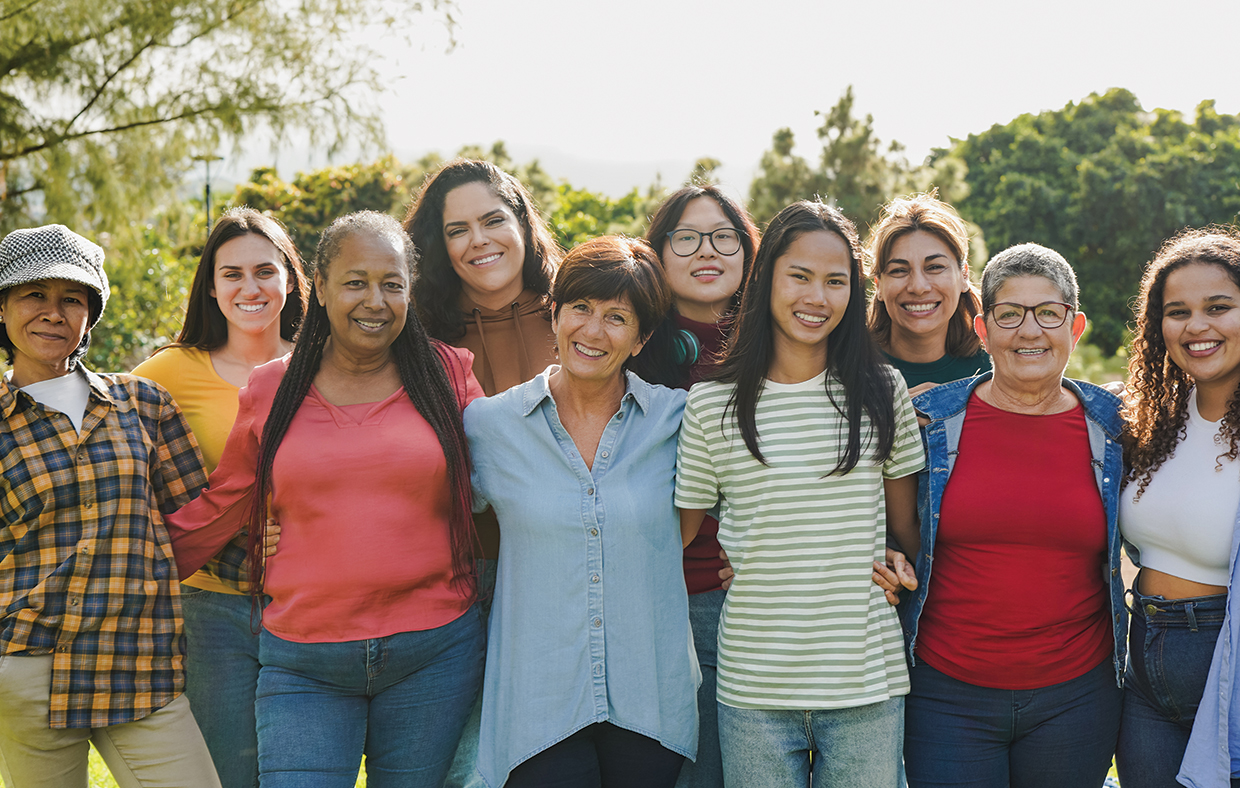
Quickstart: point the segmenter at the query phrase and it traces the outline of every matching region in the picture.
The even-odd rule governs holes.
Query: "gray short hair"
[[[996,302],[997,292],[1011,278],[1023,276],[1037,276],[1048,280],[1055,286],[1064,302],[1069,304],[1075,309],[1079,308],[1079,292],[1075,273],[1064,257],[1056,251],[1034,243],[1026,243],[1010,247],[992,258],[986,265],[982,275],[981,292],[983,313],[989,312]]]

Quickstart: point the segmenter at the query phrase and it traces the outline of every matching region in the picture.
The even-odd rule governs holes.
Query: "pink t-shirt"
[[[300,642],[337,642],[382,637],[399,632],[425,630],[448,624],[467,610],[470,602],[451,586],[450,485],[444,453],[433,430],[401,389],[380,402],[335,407],[311,387],[274,456],[271,511],[282,527],[278,551],[268,562],[265,590],[273,598],[263,615],[263,627],[284,639]],[[220,463],[202,497],[167,519],[180,571],[209,556],[249,520],[262,429],[288,361],[281,359],[257,368],[240,394],[238,416]],[[453,360],[448,371],[462,408],[483,393],[472,373],[470,351],[442,346]]]

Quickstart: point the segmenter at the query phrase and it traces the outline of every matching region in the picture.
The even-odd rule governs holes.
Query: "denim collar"
[[[993,377],[993,371],[988,371],[978,376],[938,386],[913,398],[914,405],[918,412],[933,421],[940,421],[958,414],[965,408],[972,393],[979,385]],[[1113,438],[1119,435],[1124,427],[1119,411],[1122,401],[1115,395],[1096,385],[1063,377],[1060,383],[1076,396],[1087,413]]]
[[[549,376],[559,369],[559,365],[552,365],[535,377],[525,388],[522,401],[522,416],[528,416],[545,400],[551,398],[549,383]],[[644,413],[649,410],[652,386],[629,370],[624,370],[626,389],[621,401],[632,399]]]

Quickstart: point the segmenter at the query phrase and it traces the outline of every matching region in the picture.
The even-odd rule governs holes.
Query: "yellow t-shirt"
[[[215,371],[209,352],[194,348],[173,347],[162,350],[134,368],[133,374],[152,380],[167,389],[183,413],[200,447],[208,473],[213,472],[218,464],[238,411],[238,388],[220,377]],[[239,594],[245,592],[219,577],[212,569],[212,563],[182,582],[192,587],[224,593]],[[247,537],[243,532],[233,539],[244,550]]]

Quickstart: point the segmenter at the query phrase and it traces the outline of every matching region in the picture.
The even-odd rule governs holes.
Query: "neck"
[[[287,354],[292,349],[292,344],[286,341],[280,335],[278,322],[273,329],[256,335],[238,331],[230,331],[225,345],[214,352],[232,362],[245,365],[252,369]]]
[[[394,362],[390,347],[385,348],[380,352],[370,355],[363,356],[350,353],[329,338],[324,350],[320,367],[345,375],[358,378],[383,374]]]
[[[11,384],[18,389],[41,382],[57,378],[69,374],[70,370],[66,359],[57,364],[50,365],[40,364],[22,364],[20,356],[15,362],[12,368]]]
[[[1063,386],[1060,377],[1035,387],[1028,387],[1021,385],[1013,385],[1009,382],[995,377],[979,386],[976,390],[979,396],[988,403],[1002,410],[1028,415],[1046,415],[1063,412],[1071,409],[1076,403],[1075,397]]]
[[[605,412],[610,415],[618,410],[626,389],[624,372],[603,381],[586,381],[570,376],[561,366],[549,377],[549,388],[558,409],[576,415],[587,415]]]
[[[518,301],[524,289],[522,280],[519,276],[514,282],[501,290],[485,292],[476,290],[466,285],[462,284],[462,290],[466,297],[479,306],[491,310],[501,310],[511,306],[514,302]]]
[[[940,359],[946,354],[946,333],[918,334],[899,330],[893,323],[888,345],[884,350],[892,356],[901,360],[912,363],[931,363]]]
[[[767,378],[776,383],[787,384],[798,383],[811,379],[820,374],[827,368],[827,347],[825,342],[819,347],[796,345],[783,341],[777,335],[772,361],[768,369]]]
[[[1205,421],[1216,422],[1224,418],[1231,400],[1236,391],[1235,381],[1220,381],[1215,384],[1197,385],[1195,393],[1198,412]]]
[[[682,316],[688,319],[699,323],[710,324],[718,323],[726,312],[729,302],[725,301],[721,303],[711,304],[692,302],[682,300],[676,303],[676,311]]]

